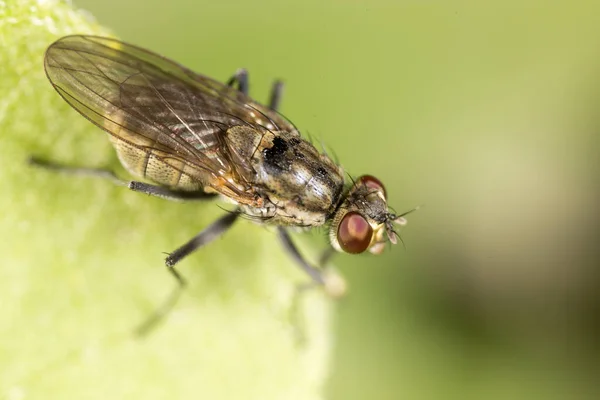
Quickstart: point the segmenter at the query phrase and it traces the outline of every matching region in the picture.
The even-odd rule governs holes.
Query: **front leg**
[[[311,281],[298,286],[298,292],[300,292],[317,287],[322,287],[328,295],[334,298],[342,298],[346,291],[346,284],[344,279],[332,269],[325,268],[326,264],[335,253],[332,248],[324,251],[319,260],[320,264],[319,267],[312,266],[304,257],[293,242],[286,228],[282,227],[278,227],[278,235],[285,249],[301,269],[309,275]]]
[[[299,284],[295,288],[289,312],[289,318],[294,329],[297,343],[301,346],[305,344],[308,338],[307,333],[305,316],[300,313],[300,302],[304,294],[310,290],[320,287],[323,288],[326,294],[333,298],[341,298],[346,292],[346,284],[344,279],[332,269],[326,269],[325,266],[335,252],[333,248],[324,251],[320,258],[320,268],[315,267],[306,261],[293,242],[287,230],[282,227],[278,227],[278,235],[285,249],[295,261],[297,265],[311,277],[311,281]]]
[[[293,242],[286,228],[279,226],[277,229],[278,235],[284,247],[284,248],[302,270],[307,273],[312,280],[314,284],[320,286],[324,286],[325,282],[324,278],[322,274],[322,270],[313,266],[306,261]]]

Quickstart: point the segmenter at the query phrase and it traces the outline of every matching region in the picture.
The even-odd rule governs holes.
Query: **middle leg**
[[[188,255],[218,238],[226,232],[233,224],[237,219],[239,215],[239,210],[236,210],[221,217],[203,230],[185,244],[177,249],[166,258],[165,263],[169,271],[177,281],[177,286],[163,304],[153,312],[154,313],[136,329],[136,334],[140,336],[146,335],[150,331],[170,312],[177,302],[187,283],[185,279],[176,269],[175,265]]]

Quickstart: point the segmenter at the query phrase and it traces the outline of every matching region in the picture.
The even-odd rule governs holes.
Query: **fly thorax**
[[[255,172],[251,161],[253,156],[257,151],[263,137],[264,133],[258,130],[248,126],[235,126],[228,129],[226,135],[227,152],[229,153],[233,164],[240,175],[244,177],[246,181],[251,182],[255,179]]]
[[[324,224],[327,217],[335,207],[343,189],[343,178],[340,168],[326,156],[319,153],[313,145],[300,138],[296,132],[266,132],[263,137],[252,159],[252,164],[256,173],[256,185],[263,188],[264,196],[269,202],[277,207],[276,219],[281,222],[298,225],[314,226]]]

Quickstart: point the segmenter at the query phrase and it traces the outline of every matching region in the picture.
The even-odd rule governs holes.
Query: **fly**
[[[194,72],[174,62],[149,51],[111,38],[75,35],[61,38],[48,47],[43,63],[48,79],[63,99],[82,115],[107,132],[122,164],[131,174],[151,182],[121,181],[112,171],[87,168],[72,168],[32,159],[34,164],[70,172],[108,177],[134,191],[173,200],[204,200],[222,197],[237,205],[235,210],[221,217],[167,257],[165,263],[182,288],[186,282],[174,266],[191,253],[222,235],[243,215],[261,224],[274,225],[285,248],[315,284],[329,288],[323,270],[308,263],[295,246],[288,232],[291,227],[307,228],[329,225],[330,250],[355,254],[367,251],[379,255],[387,242],[398,243],[394,225],[405,225],[405,214],[397,215],[388,209],[386,187],[376,178],[366,174],[346,184],[342,168],[304,139],[293,124],[277,112],[283,87],[281,82],[274,83],[268,107],[261,105],[248,96],[248,73],[242,68],[225,84]],[[177,294],[168,303],[174,304]],[[153,319],[142,330],[153,324]]]

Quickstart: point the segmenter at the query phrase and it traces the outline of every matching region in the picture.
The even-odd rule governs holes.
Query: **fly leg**
[[[345,292],[345,283],[341,277],[324,268],[329,260],[335,253],[333,248],[324,251],[320,258],[318,267],[311,265],[302,255],[292,240],[286,228],[279,226],[277,229],[278,235],[285,249],[294,260],[299,267],[309,275],[311,281],[300,286],[301,291],[322,286],[330,297],[341,297]]]
[[[278,111],[280,105],[283,92],[283,89],[284,85],[282,81],[278,80],[273,83],[273,85],[271,91],[269,103],[269,108],[274,111]]]
[[[277,228],[278,235],[283,244],[284,248],[290,255],[294,260],[299,267],[308,274],[311,279],[313,284],[319,286],[325,286],[325,280],[321,270],[313,266],[305,260],[293,242],[288,232],[285,228],[281,226]]]
[[[30,157],[28,161],[30,165],[46,169],[57,172],[83,176],[96,177],[107,179],[119,186],[125,186],[133,191],[143,193],[151,196],[178,201],[201,200],[206,200],[211,199],[217,196],[216,194],[199,191],[191,192],[172,190],[162,186],[154,185],[136,181],[128,181],[119,179],[113,171],[101,168],[77,167],[67,166],[50,162],[33,157]]]
[[[202,200],[207,200],[212,199],[218,196],[216,193],[208,193],[201,191],[193,191],[193,192],[173,190],[164,187],[136,181],[129,181],[127,184],[128,188],[133,191],[143,193],[152,196],[177,201]]]
[[[36,167],[45,169],[56,172],[84,176],[97,177],[107,179],[120,186],[127,186],[126,182],[118,178],[113,171],[106,169],[99,168],[77,167],[68,166],[40,159],[34,156],[30,156],[27,161],[28,164]]]
[[[241,68],[236,71],[236,73],[227,81],[227,85],[235,88],[245,95],[249,95],[249,81],[247,69]],[[269,108],[274,111],[278,111],[283,91],[283,82],[279,80],[274,82],[271,91],[269,101]]]
[[[319,258],[319,266],[322,268],[326,267],[326,266],[330,260],[336,253],[336,252],[333,247],[329,247],[325,250],[324,250]]]
[[[185,244],[177,249],[166,258],[165,263],[169,271],[177,281],[178,285],[162,305],[145,321],[134,331],[139,336],[147,334],[175,306],[187,282],[173,266],[192,252],[216,239],[229,229],[240,213],[235,211],[220,218],[206,228]],[[75,167],[66,166],[45,161],[32,157],[28,161],[34,166],[62,173],[103,178],[107,179],[120,186],[125,186],[134,191],[157,197],[173,200],[183,201],[188,200],[203,200],[215,197],[215,194],[200,192],[192,192],[176,191],[163,187],[135,181],[126,181],[119,179],[113,171],[107,169],[97,168]]]
[[[248,73],[245,68],[239,68],[236,72],[227,82],[227,86],[234,87],[237,83],[237,90],[238,90],[245,95],[249,95],[249,84]]]
[[[305,324],[300,311],[300,301],[303,295],[308,291],[319,287],[323,287],[326,293],[332,297],[337,298],[342,297],[345,292],[346,287],[345,282],[342,277],[323,268],[335,253],[335,249],[331,248],[323,252],[319,260],[319,268],[315,267],[306,261],[293,242],[287,230],[282,227],[278,227],[278,235],[285,249],[295,261],[298,266],[310,276],[311,281],[297,285],[290,309],[290,320],[292,325],[295,329],[298,343],[303,346],[307,339]]]
[[[165,261],[166,265],[174,271],[174,266],[188,255],[216,239],[229,229],[240,215],[239,209],[229,212],[217,220],[202,231],[186,243],[178,248],[167,257]]]
[[[186,243],[168,255],[164,263],[177,282],[177,286],[159,308],[155,310],[153,314],[136,329],[136,335],[143,336],[153,329],[174,307],[183,291],[187,283],[185,279],[175,268],[175,265],[188,255],[218,238],[226,232],[234,223],[240,214],[238,209],[221,217],[203,230]]]

